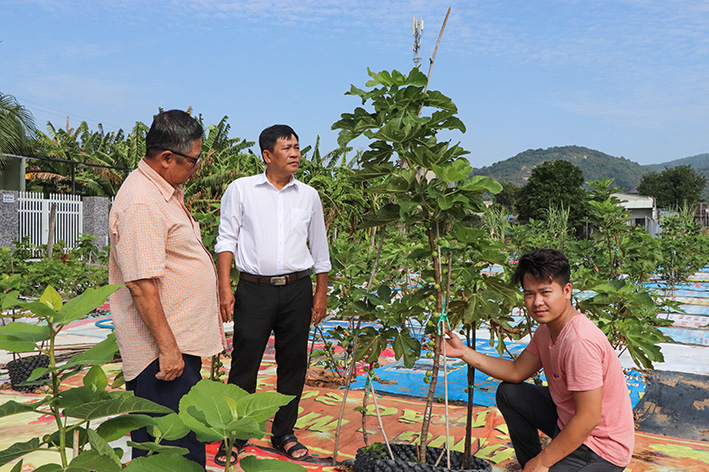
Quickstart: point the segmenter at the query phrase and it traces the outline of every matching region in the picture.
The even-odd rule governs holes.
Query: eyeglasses
[[[168,151],[176,155],[178,155],[188,159],[193,162],[193,166],[196,166],[200,159],[201,158],[201,154],[197,157],[196,158],[192,156],[169,149],[165,149],[163,150]]]

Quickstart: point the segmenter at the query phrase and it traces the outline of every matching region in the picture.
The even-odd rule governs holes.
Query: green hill
[[[705,175],[709,179],[709,153],[675,160],[664,163],[644,166],[622,157],[616,157],[594,150],[579,146],[564,146],[545,149],[528,150],[506,160],[498,162],[490,166],[474,169],[473,175],[480,175],[492,177],[499,181],[511,182],[519,186],[525,185],[534,167],[547,161],[565,160],[579,167],[583,172],[585,180],[600,180],[606,178],[614,178],[614,185],[629,190],[637,186],[646,172],[660,172],[665,168],[669,168],[679,165],[691,165],[696,171]],[[709,188],[705,188],[705,197],[709,192]]]
[[[701,154],[689,157],[678,159],[664,163],[645,166],[644,167],[651,171],[660,172],[666,168],[672,168],[681,165],[691,165],[696,171],[705,175],[709,175],[709,153]]]

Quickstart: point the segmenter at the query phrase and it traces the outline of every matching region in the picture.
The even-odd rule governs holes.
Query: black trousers
[[[516,384],[503,381],[499,386],[496,395],[496,403],[506,422],[518,462],[524,468],[526,463],[542,451],[539,434],[540,430],[552,439],[560,432],[557,425],[558,413],[548,388],[527,383]],[[549,472],[622,472],[625,468],[617,466],[602,458],[583,443],[580,447],[551,467]]]
[[[312,282],[308,276],[282,286],[273,286],[240,280],[235,295],[233,353],[228,382],[236,385],[251,393],[256,391],[258,373],[264,351],[271,333],[274,333],[277,368],[277,391],[283,394],[296,396],[291,402],[280,408],[273,420],[272,431],[273,436],[277,437],[292,433],[297,420],[299,403],[307,371],[307,349],[313,302]]]
[[[126,382],[127,390],[133,391],[135,396],[148,399],[154,402],[172,409],[177,413],[180,399],[201,379],[201,357],[183,354],[183,358],[185,365],[182,375],[171,381],[156,380],[155,376],[159,371],[159,359],[155,360],[134,379]],[[204,468],[206,461],[205,444],[197,440],[194,432],[190,432],[188,435],[178,440],[171,441],[163,440],[160,444],[178,446],[186,448],[190,451],[185,457],[199,464]],[[148,433],[145,427],[131,432],[131,439],[135,442],[151,442],[155,439]],[[148,451],[132,448],[132,459],[146,455]]]

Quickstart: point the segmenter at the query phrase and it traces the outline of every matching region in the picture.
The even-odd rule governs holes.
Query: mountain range
[[[639,184],[643,175],[649,172],[661,172],[666,168],[670,168],[681,165],[690,165],[695,171],[706,176],[709,182],[709,153],[678,159],[659,164],[641,165],[623,157],[615,157],[599,151],[579,146],[564,146],[524,151],[510,158],[485,167],[474,169],[473,175],[480,175],[492,177],[499,181],[510,182],[518,186],[525,185],[534,167],[547,161],[565,160],[580,168],[583,172],[585,181],[606,179],[614,178],[614,186],[631,190]],[[709,196],[709,184],[704,191],[704,197]]]

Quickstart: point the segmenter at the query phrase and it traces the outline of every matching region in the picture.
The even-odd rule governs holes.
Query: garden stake
[[[344,412],[345,407],[352,380],[356,374],[356,360],[357,338],[361,323],[361,318],[358,317],[356,328],[354,328],[352,346],[352,361],[348,377],[338,418],[335,436],[335,442],[332,461],[333,465],[337,465],[337,456],[341,429]],[[369,281],[367,285],[367,291],[371,290],[371,286],[374,280],[381,254],[384,239],[385,227],[381,227],[379,248],[374,263]]]
[[[384,438],[385,442],[391,458],[394,462],[396,460],[384,429],[383,424],[379,410],[377,401],[376,396],[376,392],[374,391],[373,382],[374,372],[370,370],[367,380],[365,391],[365,396],[371,391],[376,413],[378,420],[380,429]]]
[[[445,416],[446,436],[445,447],[447,455],[447,464],[449,470],[450,468],[450,450],[449,415],[447,369],[446,344],[444,339],[443,341],[443,334],[447,328],[450,329],[446,311],[446,307],[447,297],[443,303],[443,309],[439,316],[438,325],[438,330],[439,338],[442,344],[444,383],[444,394]],[[442,457],[442,453],[435,465],[437,466]]]
[[[308,359],[307,363],[308,367],[309,368],[311,364],[311,358],[314,347],[315,339],[317,332],[318,328],[318,324],[313,327],[313,333],[309,351],[308,354]],[[324,336],[323,334],[323,338],[324,340]]]

